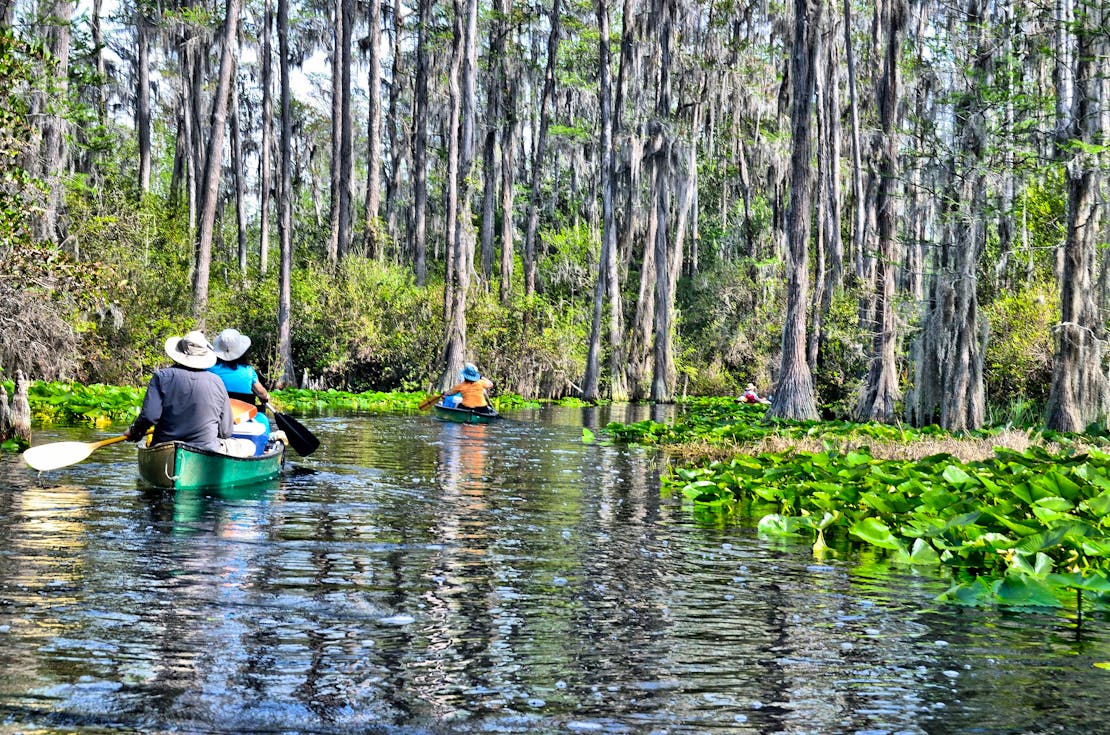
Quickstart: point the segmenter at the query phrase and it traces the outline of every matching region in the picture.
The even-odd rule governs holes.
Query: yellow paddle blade
[[[81,461],[88,457],[93,451],[103,446],[126,440],[125,434],[112,438],[96,442],[87,443],[70,441],[45,444],[29,448],[22,455],[24,461],[32,468],[39,471],[47,471],[70,465]]]

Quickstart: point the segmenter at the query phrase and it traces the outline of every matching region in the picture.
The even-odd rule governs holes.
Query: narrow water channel
[[[647,448],[582,443],[582,425],[598,430],[611,418],[607,410],[548,407],[487,426],[445,425],[423,415],[304,418],[324,444],[310,459],[292,457],[284,477],[264,486],[212,495],[155,491],[138,483],[131,446],[106,447],[79,465],[38,476],[9,454],[0,459],[0,733],[653,733],[1110,733],[1104,698],[1110,678],[1110,620],[959,608],[933,602],[948,585],[930,571],[885,566],[874,557],[816,560],[808,546],[761,540],[750,528],[700,526],[678,500],[659,496],[659,459]],[[35,442],[106,437],[85,428],[42,432]]]

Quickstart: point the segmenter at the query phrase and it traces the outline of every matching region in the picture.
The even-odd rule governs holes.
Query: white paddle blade
[[[76,463],[88,457],[93,452],[93,446],[87,443],[77,442],[58,442],[32,447],[23,452],[22,456],[27,465],[38,471],[48,471]]]

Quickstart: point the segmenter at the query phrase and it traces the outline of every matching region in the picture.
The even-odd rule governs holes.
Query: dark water
[[[38,477],[10,455],[0,460],[0,733],[1110,733],[1104,698],[1109,680],[1110,621],[944,607],[932,601],[947,585],[931,573],[884,567],[873,559],[815,559],[809,548],[764,542],[749,529],[701,527],[676,500],[659,497],[657,459],[646,449],[582,444],[581,426],[604,426],[605,410],[553,409],[512,414],[513,420],[490,426],[441,425],[425,415],[305,419],[324,445],[311,459],[293,461],[285,477],[266,486],[216,497],[145,490],[137,483],[131,447],[112,446],[69,468]],[[76,429],[41,433],[36,442],[106,436]]]

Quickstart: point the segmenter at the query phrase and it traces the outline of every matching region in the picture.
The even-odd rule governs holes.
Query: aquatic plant
[[[864,543],[887,550],[895,561],[911,564],[943,565],[954,570],[956,581],[942,599],[968,604],[995,603],[1011,606],[1057,607],[1080,590],[1095,604],[1110,610],[1110,455],[1100,452],[1061,456],[1034,446],[1020,453],[1000,448],[993,459],[965,464],[944,453],[916,461],[875,459],[866,451],[786,452],[743,457],[698,468],[677,468],[664,482],[703,509],[749,517],[765,535],[811,537],[818,552],[839,541]]]
[[[129,422],[137,415],[145,389],[127,386],[116,386],[100,384],[86,384],[58,381],[36,381],[31,383],[28,392],[28,399],[31,409],[33,422],[38,425],[49,425],[57,423],[76,424],[91,424],[102,427],[114,423]]]
[[[1019,451],[997,447],[987,458],[965,462],[946,451],[912,459],[877,458],[864,442],[957,443],[962,440],[934,427],[920,429],[875,424],[764,421],[759,407],[733,407],[721,401],[696,407],[670,425],[651,421],[609,425],[605,432],[615,440],[667,445],[696,442],[733,447],[747,443],[768,445],[775,436],[788,446],[780,451],[734,452],[730,459],[691,467],[675,466],[664,478],[664,492],[681,494],[697,518],[714,524],[732,520],[752,522],[764,536],[810,538],[816,554],[861,543],[886,551],[896,563],[941,566],[953,572],[953,585],[941,599],[962,604],[995,604],[1014,607],[1059,607],[1073,599],[1110,610],[1110,454],[1094,447],[1106,440],[1096,431],[1076,436],[1041,432],[1038,439],[1052,442],[1056,450],[1031,445]],[[801,450],[789,443],[819,443],[821,451]],[[988,439],[999,431],[994,429],[962,435]]]

